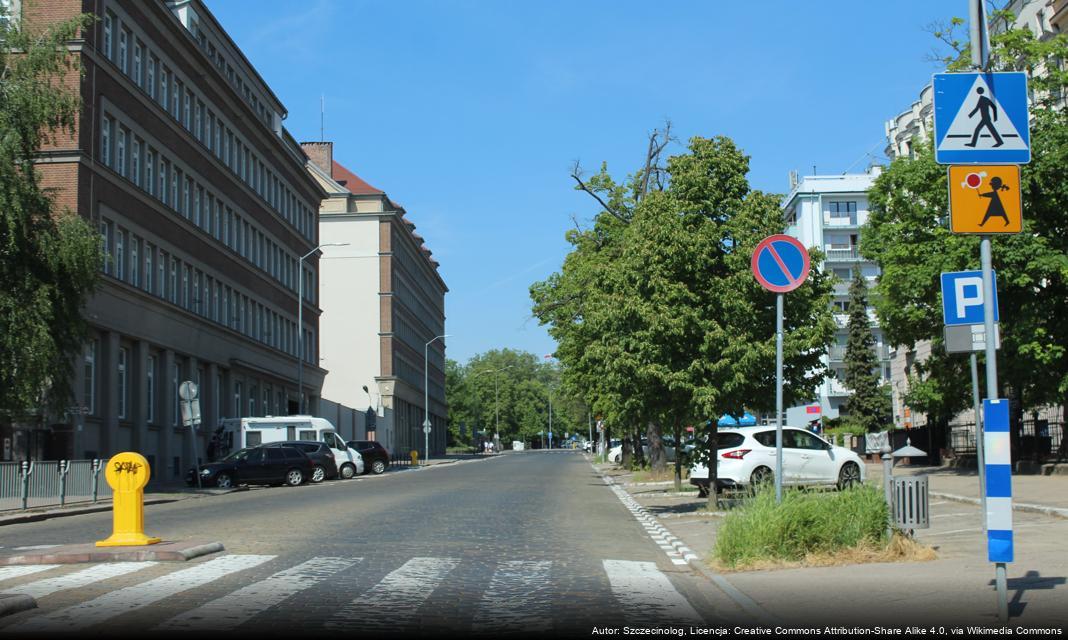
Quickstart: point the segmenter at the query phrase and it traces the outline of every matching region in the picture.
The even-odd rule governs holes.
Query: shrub
[[[848,548],[879,543],[885,535],[888,513],[883,494],[874,487],[864,486],[837,492],[785,491],[781,505],[776,503],[774,486],[764,488],[749,502],[726,516],[718,531],[714,552],[715,557],[723,566],[734,567],[765,561],[800,561],[810,554],[824,554]]]

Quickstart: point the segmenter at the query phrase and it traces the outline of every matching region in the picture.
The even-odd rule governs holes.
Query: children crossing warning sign
[[[940,164],[975,163],[998,164],[1027,164],[1030,160],[1026,76],[1022,73],[960,73],[938,74],[934,76],[934,108],[936,160]]]
[[[1022,231],[1022,203],[1020,191],[1020,167],[1013,165],[951,165],[948,171],[951,230],[955,233],[998,234],[1014,234]]]

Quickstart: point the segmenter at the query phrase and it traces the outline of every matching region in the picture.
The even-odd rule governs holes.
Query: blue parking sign
[[[944,324],[948,326],[959,325],[976,325],[984,323],[984,301],[981,271],[943,272],[941,278],[943,305]],[[997,294],[996,272],[992,272],[993,282],[993,307],[994,321],[999,322]]]

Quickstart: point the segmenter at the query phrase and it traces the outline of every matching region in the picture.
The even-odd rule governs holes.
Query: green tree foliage
[[[561,382],[559,368],[530,353],[503,349],[477,355],[463,365],[451,360],[446,362],[446,392],[449,404],[449,435],[451,443],[472,444],[478,441],[474,436],[476,430],[486,433],[480,439],[491,440],[499,427],[500,441],[506,445],[516,439],[532,445],[541,441],[543,433],[548,431],[550,394],[552,401],[552,426],[555,443],[561,442],[565,433],[586,432],[586,409],[576,402]],[[466,435],[461,439],[461,425]]]
[[[88,224],[70,212],[55,212],[50,194],[41,187],[34,165],[35,154],[57,131],[72,130],[79,110],[79,97],[55,79],[77,69],[77,61],[64,47],[88,21],[87,16],[44,29],[0,20],[0,378],[0,421],[18,420],[48,405],[58,412],[71,398],[72,358],[81,349],[86,327],[81,311],[96,279],[101,259],[99,238]]]
[[[605,168],[584,187],[595,192],[603,207],[590,229],[569,231],[567,238],[573,247],[559,272],[531,286],[534,314],[557,341],[557,355],[564,365],[564,379],[617,435],[626,435],[643,425],[652,445],[664,425],[678,436],[685,423],[705,424],[709,415],[773,409],[775,371],[774,296],[760,287],[750,273],[750,254],[762,237],[783,231],[780,197],[751,190],[747,180],[750,159],[727,137],[694,137],[684,153],[669,158],[652,191],[646,192],[648,166],[621,185],[612,179]],[[815,269],[807,283],[787,297],[785,320],[786,394],[788,401],[808,400],[826,373],[820,359],[835,330],[829,309],[830,279]],[[706,451],[715,448],[715,433],[712,429]],[[813,252],[813,263],[818,266],[820,256]]]
[[[849,292],[849,318],[847,328],[847,344],[844,358],[845,376],[844,384],[853,391],[846,403],[846,425],[861,433],[878,431],[889,421],[891,412],[889,388],[880,382],[881,377],[878,371],[880,364],[875,348],[875,340],[873,336],[867,311],[867,284],[863,274],[857,273],[852,281]]]
[[[1032,89],[1038,90],[1032,105],[1032,162],[1022,168],[1023,234],[996,237],[993,242],[993,264],[997,277],[1002,343],[998,356],[1000,395],[1017,400],[1017,422],[1021,411],[1048,403],[1062,403],[1068,408],[1068,205],[1068,183],[1062,177],[1068,162],[1068,116],[1057,104],[1066,94],[1068,78],[1055,62],[1068,54],[1068,36],[1061,34],[1039,43],[1027,29],[1011,29],[992,38],[991,69],[1028,72]],[[979,238],[949,233],[947,221],[948,202],[945,167],[935,164],[931,140],[914,142],[915,157],[895,159],[870,190],[872,214],[862,234],[861,249],[865,256],[878,262],[883,271],[876,288],[875,305],[888,342],[913,347],[921,340],[932,340],[932,357],[917,364],[909,376],[910,390],[905,402],[935,420],[945,419],[970,405],[967,355],[946,355],[943,344],[939,273],[979,268]],[[957,49],[965,53],[968,47],[957,42]]]

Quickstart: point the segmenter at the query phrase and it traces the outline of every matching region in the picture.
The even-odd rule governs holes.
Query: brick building
[[[304,340],[306,409],[315,411],[324,375],[318,357],[317,261],[313,255],[299,271],[298,262],[318,243],[318,208],[324,193],[305,171],[306,156],[282,125],[286,109],[200,0],[121,2],[114,0],[35,0],[14,5],[24,21],[43,22],[94,12],[100,19],[68,47],[81,61],[85,76],[65,79],[80,91],[83,104],[76,131],[41,152],[39,167],[45,184],[58,189],[57,206],[71,208],[99,229],[109,258],[102,266],[102,284],[86,306],[92,336],[77,363],[75,411],[14,434],[13,458],[94,458],[132,449],[147,455],[156,478],[173,479],[194,463],[194,437],[181,424],[176,392],[181,381],[191,380],[199,384],[203,426],[195,450],[204,458],[208,431],[221,417],[294,413],[298,410],[297,340]],[[303,328],[297,328],[298,278],[304,278]]]

